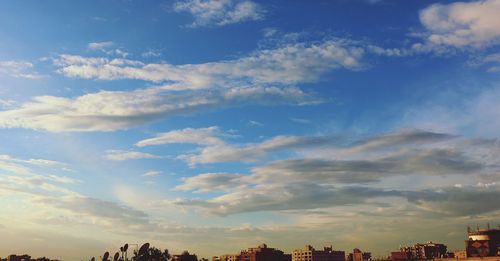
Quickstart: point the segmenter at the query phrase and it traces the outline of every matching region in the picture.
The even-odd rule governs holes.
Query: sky
[[[427,241],[444,242],[450,250],[462,249],[467,226],[500,225],[500,31],[500,0],[469,1],[389,0],[259,1],[255,0],[101,1],[25,1],[0,1],[0,237],[0,256],[25,253],[67,260],[87,260],[108,251],[114,253],[121,245],[149,243],[177,254],[185,249],[207,258],[263,244],[289,252],[310,243],[318,248],[327,244],[348,252],[357,247],[380,258],[401,245]]]

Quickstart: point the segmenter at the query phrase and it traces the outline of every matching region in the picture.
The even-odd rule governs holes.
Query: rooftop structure
[[[489,226],[485,229],[480,229],[479,226],[476,230],[472,230],[469,226],[468,231],[468,240],[465,241],[465,244],[467,257],[475,257],[496,256],[500,256],[500,229],[491,229]]]

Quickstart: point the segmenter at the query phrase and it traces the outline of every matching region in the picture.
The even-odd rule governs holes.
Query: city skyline
[[[263,243],[288,252],[305,244],[322,246],[331,241],[336,249],[350,250],[354,246],[380,256],[398,245],[429,241],[449,243],[450,250],[463,247],[464,227],[500,222],[500,20],[500,0],[463,1],[375,0],[260,1],[256,0],[72,1],[27,1],[0,1],[0,237],[0,256],[18,252],[77,261],[127,243],[147,242],[179,254],[186,248],[205,258]]]
[[[371,252],[363,251],[356,247],[347,251],[335,248],[331,245],[324,245],[323,249],[318,249],[308,244],[301,248],[294,248],[290,254],[269,246],[265,243],[236,252],[223,254],[212,257],[212,261],[323,261],[364,261],[377,260],[384,261],[427,260],[467,260],[471,261],[478,260],[496,260],[500,253],[500,224],[497,228],[491,227],[489,223],[482,229],[479,225],[474,229],[467,226],[467,236],[463,248],[450,250],[446,244],[431,241],[421,242],[416,242],[412,245],[403,245],[384,256],[373,257]],[[106,261],[111,260],[168,260],[178,261],[198,260],[203,261],[211,258],[199,257],[194,253],[184,250],[179,254],[172,254],[167,248],[163,249],[152,246],[148,243],[130,244],[126,243],[115,251],[105,251],[102,256],[86,258],[91,261],[98,260]],[[52,260],[56,261],[59,259],[41,258],[32,258],[27,254],[11,254],[4,260],[0,256],[0,260],[15,261],[48,261]],[[135,250],[129,247],[135,245]]]

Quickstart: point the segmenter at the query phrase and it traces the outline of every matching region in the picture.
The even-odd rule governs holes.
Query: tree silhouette
[[[170,260],[171,256],[168,250],[168,249],[161,251],[161,249],[154,247],[150,247],[147,252],[142,255],[138,255],[137,251],[134,251],[134,255],[132,259],[132,260],[137,261],[166,261]]]

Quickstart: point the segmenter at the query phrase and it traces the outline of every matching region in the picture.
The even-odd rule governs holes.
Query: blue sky
[[[89,258],[107,250],[114,250],[124,243],[147,242],[178,253],[186,248],[208,258],[263,243],[289,251],[309,243],[319,247],[331,241],[336,248],[346,250],[358,247],[380,256],[401,245],[427,240],[446,242],[451,249],[461,249],[466,226],[485,222],[498,223],[499,172],[500,90],[499,82],[500,58],[500,1],[375,1],[353,0],[315,1],[188,0],[170,1],[4,1],[0,3],[0,134],[0,233],[12,239],[0,246],[0,257],[13,252],[52,256],[72,260]]]

